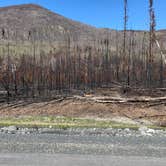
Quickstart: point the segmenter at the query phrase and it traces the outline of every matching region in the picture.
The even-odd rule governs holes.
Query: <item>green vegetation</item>
[[[1,117],[0,120],[0,126],[9,126],[14,125],[20,127],[29,127],[27,128],[34,127],[44,127],[61,128],[65,129],[70,128],[119,128],[123,129],[128,128],[135,130],[139,129],[139,125],[130,124],[120,123],[112,121],[106,120],[84,119],[82,118],[58,117],[50,116],[40,116],[34,117],[30,116],[27,116],[23,117]],[[165,128],[154,126],[148,126],[149,128],[158,129],[163,129]]]

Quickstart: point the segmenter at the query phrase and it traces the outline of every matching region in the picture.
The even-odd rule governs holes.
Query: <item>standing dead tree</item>
[[[123,73],[124,77],[126,77],[125,74],[126,60],[126,37],[127,23],[128,19],[127,12],[127,5],[128,1],[126,0],[124,0],[124,25],[123,40]]]
[[[153,71],[151,70],[153,70],[154,54],[153,49],[155,41],[155,26],[156,28],[155,15],[153,5],[153,0],[149,0],[149,9],[150,25],[149,40],[149,50],[148,65],[147,73],[148,79],[147,77],[148,81],[148,87],[151,87],[153,79],[152,76]]]

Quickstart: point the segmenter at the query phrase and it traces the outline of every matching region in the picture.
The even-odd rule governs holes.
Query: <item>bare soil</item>
[[[61,98],[45,102],[31,102],[21,101],[14,103],[8,104],[10,105],[4,103],[0,105],[0,117],[12,116],[16,117],[21,116],[57,116],[78,117],[89,118],[112,119],[118,117],[124,117],[132,120],[141,122],[146,121],[154,123],[161,126],[166,126],[166,102],[164,99],[161,103],[159,102],[154,102],[155,100],[152,103],[148,101],[137,101],[141,96],[141,99],[154,99],[158,97],[164,96],[164,94],[159,93],[152,94],[147,96],[143,95],[139,90],[138,96],[136,92],[134,94],[129,92],[125,94],[119,89],[98,89],[94,93],[84,94],[84,96],[72,96],[65,98]],[[133,99],[137,99],[135,102],[118,102],[122,99],[126,99],[126,98]],[[98,100],[101,98],[106,100]],[[160,94],[157,97],[156,94]],[[110,98],[111,96],[111,100],[108,100]],[[106,102],[99,102],[104,101]]]

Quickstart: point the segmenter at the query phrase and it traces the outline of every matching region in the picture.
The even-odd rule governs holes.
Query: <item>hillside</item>
[[[166,93],[166,66],[164,62],[164,56],[161,56],[161,50],[154,45],[151,51],[153,55],[150,55],[149,42],[149,34],[147,31],[127,30],[125,44],[124,43],[124,32],[105,28],[96,28],[64,17],[37,5],[31,4],[15,6],[0,8],[0,102],[4,104],[0,105],[1,116],[36,115],[47,115],[100,118],[110,118],[115,116],[126,117],[133,120],[147,120],[161,126],[165,126],[166,118],[165,108],[166,102],[165,91]],[[161,30],[156,32],[156,37],[164,53],[166,47],[166,30]]]
[[[54,40],[63,41],[64,39],[64,34],[70,34],[74,40],[78,41],[83,40],[91,40],[95,38],[99,35],[100,31],[94,27],[89,26],[75,21],[73,21],[50,11],[37,5],[31,4],[25,4],[27,5],[13,6],[1,8],[0,9],[0,21],[1,23],[0,28],[2,29],[9,30],[10,36],[10,38],[15,39],[15,38],[24,40],[28,40],[29,31],[37,31],[37,39],[42,40]]]
[[[107,38],[110,40],[112,45],[115,45],[116,35],[118,35],[120,42],[123,36],[123,31],[117,31],[109,29],[98,29],[94,27],[66,18],[58,14],[52,12],[40,6],[33,4],[24,4],[26,5],[12,6],[0,8],[0,29],[4,29],[6,33],[6,38],[8,38],[8,30],[10,39],[15,40],[24,40],[22,41],[30,40],[29,33],[33,33],[33,39],[37,40],[48,41],[57,41],[61,42],[66,41],[67,37],[70,36],[71,40],[79,43],[94,44],[94,40],[95,41],[101,40]],[[157,32],[158,37],[160,41],[164,43],[164,47],[166,44],[166,30],[162,30]],[[136,39],[141,39],[144,33],[143,31],[135,31]],[[128,37],[131,33],[131,31],[128,31]],[[2,40],[2,34],[1,32],[0,37]]]

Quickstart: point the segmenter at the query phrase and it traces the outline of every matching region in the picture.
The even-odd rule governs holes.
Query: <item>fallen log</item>
[[[135,118],[131,118],[134,120],[138,119],[151,118],[164,117],[166,117],[166,114],[162,114],[160,115],[148,115],[140,116]]]
[[[109,97],[103,96],[97,97],[91,96],[93,97],[89,96],[88,97],[86,96],[87,97],[83,96],[85,97],[79,96],[75,96],[74,98],[78,100],[91,101],[99,103],[148,103],[157,104],[166,102],[166,97],[160,97],[154,98],[146,97],[148,98],[143,97],[127,98],[121,98],[123,97],[119,98],[111,97],[107,96]]]
[[[142,108],[156,107],[154,106],[165,105],[166,103],[166,101],[161,101],[163,102],[152,103],[145,106]]]

